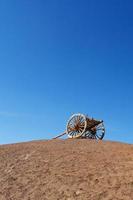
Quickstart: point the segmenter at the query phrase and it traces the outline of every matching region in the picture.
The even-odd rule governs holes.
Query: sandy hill
[[[70,139],[66,140],[39,141],[8,145],[0,145],[0,200],[117,200],[133,200],[133,145],[131,145],[113,142],[89,140],[84,139],[80,140]]]

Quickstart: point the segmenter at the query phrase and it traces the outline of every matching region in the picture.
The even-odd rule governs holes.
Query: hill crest
[[[69,139],[65,140],[57,140],[35,141],[23,143],[4,145],[0,145],[0,199],[3,200],[23,200],[45,200],[43,199],[50,200],[89,200],[87,199],[96,200],[107,200],[116,199],[131,200],[133,196],[133,145],[114,142],[82,139]]]

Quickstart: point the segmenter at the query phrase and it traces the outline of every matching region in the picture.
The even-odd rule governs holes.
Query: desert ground
[[[31,142],[5,145],[0,145],[0,200],[133,200],[133,145],[115,142],[91,140],[87,139],[74,139],[60,140],[55,140],[35,141]]]

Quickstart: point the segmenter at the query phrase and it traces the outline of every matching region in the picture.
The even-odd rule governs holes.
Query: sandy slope
[[[61,140],[41,141],[17,144],[0,146],[0,200],[73,200],[117,200],[115,199],[124,200],[133,200],[133,145],[111,142],[88,140],[70,140]]]

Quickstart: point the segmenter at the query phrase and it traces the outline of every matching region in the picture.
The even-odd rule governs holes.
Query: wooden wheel
[[[98,139],[96,137],[96,133],[92,132],[88,130],[83,134],[83,138],[94,139]]]
[[[96,126],[91,129],[86,131],[82,136],[83,138],[96,139],[102,140],[105,134],[105,128],[103,123],[101,122],[100,124]]]
[[[95,133],[96,139],[98,139],[102,140],[105,134],[105,128],[103,123],[101,123],[97,126],[96,127],[96,135]]]
[[[81,137],[84,133],[86,129],[87,125],[87,123],[85,115],[78,113],[80,114],[76,114],[72,115],[68,121],[66,129],[66,133],[67,133],[69,138],[76,138]]]

